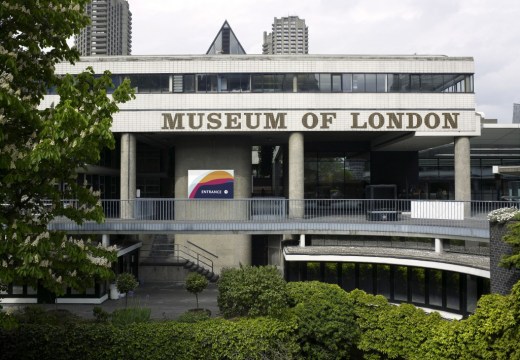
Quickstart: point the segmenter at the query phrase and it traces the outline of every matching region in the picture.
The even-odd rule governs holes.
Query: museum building
[[[469,57],[427,56],[327,55],[240,55],[134,56],[84,57],[74,65],[62,63],[55,68],[58,74],[76,74],[91,66],[97,74],[109,69],[116,86],[128,77],[136,91],[136,99],[120,106],[111,127],[117,141],[116,150],[104,152],[100,163],[79,171],[79,179],[100,191],[107,218],[106,224],[55,224],[55,228],[73,233],[98,234],[107,243],[132,240],[140,245],[122,253],[118,271],[132,271],[143,281],[170,281],[182,278],[185,270],[156,255],[163,245],[175,256],[196,254],[202,265],[211,263],[211,275],[217,275],[222,268],[250,264],[279,266],[288,280],[318,280],[336,283],[348,290],[358,288],[387,296],[390,300],[463,314],[473,311],[478,298],[489,291],[489,232],[473,230],[471,225],[461,230],[432,230],[428,222],[413,230],[407,219],[422,212],[421,206],[443,213],[452,211],[463,219],[472,218],[476,205],[471,200],[495,201],[508,194],[517,194],[520,175],[515,173],[497,176],[491,173],[491,166],[520,165],[520,145],[514,141],[520,130],[489,123],[475,110],[474,61]],[[386,246],[396,241],[439,249],[431,253],[431,258]],[[456,258],[433,259],[450,247],[470,248],[469,253]],[[269,175],[262,174],[255,159],[258,149],[272,149],[259,161],[268,163]],[[489,144],[478,139],[502,139],[502,144],[492,145],[494,157],[489,157]],[[47,107],[59,99],[50,92],[40,106]],[[382,251],[358,253],[361,242]],[[96,299],[107,295],[108,288],[96,289]],[[473,156],[473,143],[483,151]],[[369,202],[376,199],[385,200],[385,204]]]

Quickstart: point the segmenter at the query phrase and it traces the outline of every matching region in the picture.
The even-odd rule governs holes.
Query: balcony
[[[456,201],[339,199],[289,200],[282,198],[257,198],[228,200],[156,199],[142,198],[129,201],[121,200],[100,200],[107,220],[103,223],[85,222],[81,226],[66,218],[57,218],[49,225],[49,229],[80,233],[235,233],[260,234],[299,234],[375,235],[388,234],[395,236],[432,237],[480,241],[489,241],[489,223],[486,215],[494,209],[516,205],[506,201]],[[76,200],[67,200],[68,206],[76,206]]]

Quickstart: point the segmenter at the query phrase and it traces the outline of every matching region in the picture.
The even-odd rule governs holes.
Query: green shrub
[[[251,319],[240,319],[233,321],[221,319],[212,319],[204,322],[185,324],[172,321],[167,322],[135,323],[123,328],[97,323],[81,324],[68,328],[43,325],[22,325],[18,328],[9,331],[0,329],[0,358],[5,359],[87,359],[91,360],[104,359],[146,359],[150,360],[163,359],[189,360],[194,359],[280,359],[293,359],[298,351],[294,336],[295,323],[262,317]]]
[[[118,309],[114,310],[110,317],[112,325],[124,327],[134,323],[141,323],[150,321],[151,310],[150,308],[138,307],[128,307],[130,308]]]
[[[0,328],[2,328],[8,330],[13,329],[18,326],[18,322],[15,318],[15,317],[5,313],[6,312],[0,311]]]
[[[108,322],[108,321],[110,317],[110,313],[106,311],[101,307],[99,306],[95,306],[93,309],[93,315],[97,322],[105,323]]]
[[[198,273],[192,272],[187,275],[185,285],[187,291],[195,295],[196,299],[196,307],[199,308],[198,298],[198,294],[204,290],[208,285],[208,280],[202,275]]]
[[[221,314],[227,318],[245,316],[253,317],[258,316],[281,316],[287,308],[287,296],[286,283],[277,269],[273,266],[258,267],[244,266],[239,268],[225,269],[221,272],[219,280],[217,284],[219,293],[217,301]]]
[[[423,344],[418,355],[425,359],[488,359],[499,360],[520,359],[520,312],[520,282],[517,282],[513,287],[510,295],[505,296],[497,294],[493,294],[482,296],[479,301],[475,313],[462,321],[445,322],[435,329],[431,337]]]
[[[417,352],[422,343],[431,337],[433,332],[443,320],[438,313],[427,314],[422,310],[410,304],[402,304],[398,306],[391,306],[382,311],[375,312],[372,318],[365,318],[358,322],[361,329],[361,336],[358,346],[366,354],[371,354],[373,359],[379,358],[386,359],[411,359],[416,358]]]
[[[180,315],[176,320],[176,321],[184,323],[192,323],[209,320],[210,318],[210,314],[206,311],[189,311]]]
[[[135,290],[135,289],[138,285],[138,283],[134,275],[129,273],[122,273],[117,276],[116,281],[116,287],[119,292],[125,294],[125,306],[129,305],[128,304],[128,292]]]
[[[359,337],[359,332],[353,307],[354,303],[351,297],[337,285],[328,284],[313,281],[311,282],[292,282],[287,284],[292,310],[297,319],[297,334],[301,349],[302,357],[308,359],[350,359],[356,352],[356,344]]]
[[[60,326],[68,326],[84,321],[81,317],[65,309],[48,310],[36,305],[29,305],[13,313],[12,315],[19,324],[44,324]]]

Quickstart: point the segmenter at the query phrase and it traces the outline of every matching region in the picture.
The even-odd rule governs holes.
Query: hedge
[[[283,322],[272,318],[256,318],[232,321],[220,319],[189,324],[174,322],[139,323],[122,328],[104,324],[78,324],[71,327],[25,324],[11,330],[0,330],[0,358],[5,359],[104,359],[144,359],[152,360],[161,359],[267,359],[291,359],[299,352],[294,335],[295,323],[287,320]]]

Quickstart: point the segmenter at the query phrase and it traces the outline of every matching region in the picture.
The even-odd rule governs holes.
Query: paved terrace
[[[254,198],[252,199],[223,200],[157,199],[138,199],[130,201],[114,200],[102,200],[106,218],[105,223],[86,222],[80,226],[66,218],[56,219],[48,226],[54,230],[60,230],[72,233],[127,234],[152,233],[194,233],[305,234],[373,235],[391,234],[395,236],[431,237],[483,241],[489,241],[489,223],[486,215],[493,209],[512,206],[511,202],[470,201],[384,200],[361,200],[357,199],[325,200],[289,200],[281,198]],[[68,201],[69,206],[75,206],[75,201]]]

